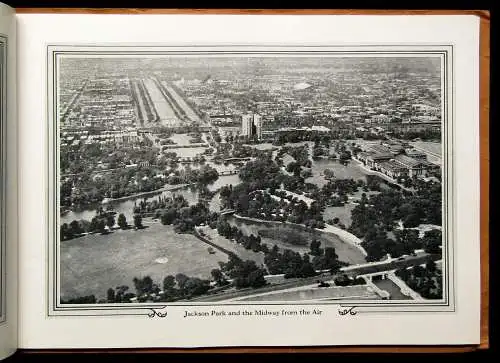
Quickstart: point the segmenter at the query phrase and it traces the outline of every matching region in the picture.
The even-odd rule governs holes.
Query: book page
[[[0,220],[1,224],[0,237],[0,359],[13,353],[17,348],[17,250],[18,246],[17,233],[17,187],[16,183],[17,169],[16,159],[17,155],[16,134],[16,56],[16,30],[15,15],[12,8],[0,3],[0,137],[0,175],[1,179],[0,194]]]
[[[469,16],[80,15],[19,14],[20,219],[29,227],[20,229],[20,346],[24,348],[71,348],[475,344],[479,343],[479,209],[478,18]]]

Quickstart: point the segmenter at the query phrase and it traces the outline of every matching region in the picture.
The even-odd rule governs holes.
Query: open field
[[[181,122],[176,115],[173,108],[167,100],[163,95],[158,87],[152,79],[145,79],[144,82],[146,89],[150,96],[156,110],[161,123],[166,126],[175,126],[181,123]]]
[[[265,254],[262,252],[255,252],[246,249],[241,245],[235,242],[232,242],[228,239],[224,237],[219,235],[217,231],[209,227],[202,227],[198,230],[202,230],[206,236],[210,237],[210,241],[223,248],[234,253],[239,256],[243,260],[252,260],[256,262],[257,266],[264,265],[264,260]]]
[[[186,102],[183,97],[180,96],[175,89],[170,86],[166,81],[161,82],[162,85],[172,97],[178,103],[179,107],[183,109],[186,114],[187,117],[193,122],[201,123],[202,121],[200,118],[194,111]]]
[[[352,224],[351,216],[351,212],[355,207],[356,205],[352,203],[347,203],[343,206],[335,207],[326,207],[323,213],[323,217],[325,221],[338,217],[340,222],[344,224],[347,228]]]
[[[367,172],[362,169],[355,163],[351,161],[347,166],[345,166],[334,160],[317,160],[313,162],[311,170],[313,175],[305,181],[311,183],[318,185],[320,187],[327,184],[327,180],[323,176],[324,170],[328,169],[332,170],[336,179],[352,179],[356,180],[361,179],[364,181],[366,181]]]
[[[422,150],[424,150],[428,152],[442,156],[442,144],[438,142],[420,141],[416,141],[414,142],[410,142],[411,145]]]
[[[124,231],[118,230],[108,235],[90,235],[68,241],[61,242],[61,298],[68,298],[93,294],[99,298],[104,298],[109,287],[115,288],[120,285],[127,285],[133,291],[133,277],[139,277],[150,276],[155,282],[161,284],[165,276],[181,273],[194,277],[210,278],[210,271],[214,268],[219,268],[218,261],[227,261],[228,256],[218,250],[215,254],[208,253],[206,244],[190,234],[179,234],[175,233],[172,226],[164,226],[159,223],[145,223],[149,227],[138,232],[132,229]]]
[[[275,146],[271,143],[261,143],[259,144],[244,144],[244,146],[248,146],[254,148],[258,150],[268,150],[277,149],[280,147]]]

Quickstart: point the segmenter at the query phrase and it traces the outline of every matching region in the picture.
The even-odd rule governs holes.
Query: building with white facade
[[[262,117],[258,114],[250,114],[242,115],[242,124],[241,135],[245,136],[250,138],[255,136],[259,139],[263,138],[262,137]]]

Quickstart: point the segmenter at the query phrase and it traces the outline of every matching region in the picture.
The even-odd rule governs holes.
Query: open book
[[[19,349],[112,348],[277,347],[395,345],[475,345],[480,344],[481,270],[480,250],[480,169],[480,120],[479,61],[480,17],[473,15],[385,15],[113,14],[21,13],[0,5],[1,187],[0,357]]]

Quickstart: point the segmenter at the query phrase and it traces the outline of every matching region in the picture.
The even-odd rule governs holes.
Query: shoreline
[[[366,257],[367,253],[365,249],[361,246],[362,240],[353,234],[347,231],[326,223],[325,224],[325,228],[321,229],[317,228],[313,228],[313,230],[327,234],[335,235],[340,241],[356,248]],[[299,226],[303,228],[307,228],[305,225],[288,222],[283,222],[262,220],[255,218],[242,216],[235,213],[233,216],[237,219],[244,221],[249,221],[258,223],[269,224],[283,224],[293,226]]]
[[[106,204],[130,199],[137,198],[147,195],[151,195],[156,194],[167,191],[173,191],[186,188],[194,184],[178,184],[180,185],[176,185],[167,187],[163,187],[152,191],[144,192],[137,193],[129,196],[127,196],[116,198],[108,198],[107,201],[101,201],[101,204]]]

